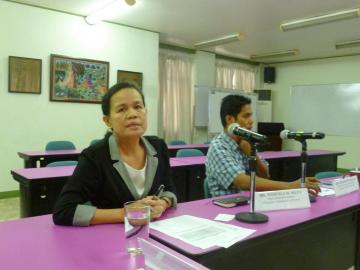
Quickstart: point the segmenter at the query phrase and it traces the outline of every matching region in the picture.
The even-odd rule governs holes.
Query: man
[[[243,96],[237,95],[229,95],[222,99],[220,115],[224,131],[220,133],[217,137],[212,140],[207,156],[206,167],[206,175],[211,195],[216,196],[237,193],[241,190],[246,190],[250,189],[250,173],[248,161],[251,150],[251,145],[241,137],[228,134],[228,128],[231,124],[236,123],[242,127],[251,130],[253,123],[251,105],[251,100]],[[300,180],[288,182],[268,180],[269,175],[267,166],[261,158],[257,157],[256,168],[257,166],[256,190],[261,191],[300,188]],[[316,184],[317,180],[310,177],[306,179],[306,186],[313,193],[317,194],[320,190]]]

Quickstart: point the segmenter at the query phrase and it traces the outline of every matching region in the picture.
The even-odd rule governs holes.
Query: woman
[[[124,213],[123,204],[128,201],[141,200],[152,207],[151,218],[157,218],[169,207],[176,207],[177,199],[170,178],[170,167],[167,147],[164,141],[154,136],[143,136],[147,127],[147,115],[143,94],[134,85],[127,83],[118,83],[109,89],[102,99],[103,120],[111,131],[106,135],[104,139],[84,150],[79,158],[79,162],[74,172],[62,190],[54,209],[53,220],[56,225],[69,225],[86,226],[94,224],[119,223],[124,221]],[[157,197],[153,197],[161,184],[165,185],[164,191]]]

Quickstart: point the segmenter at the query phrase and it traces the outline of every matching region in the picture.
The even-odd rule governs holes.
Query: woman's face
[[[126,88],[119,91],[112,96],[110,100],[110,112],[109,116],[104,116],[103,119],[107,126],[113,129],[113,132],[119,137],[138,137],[142,136],[145,132],[147,128],[147,115],[145,107],[141,96],[138,91],[132,88]]]

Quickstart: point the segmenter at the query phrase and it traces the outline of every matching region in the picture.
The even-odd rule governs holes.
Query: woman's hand
[[[305,185],[307,189],[308,187],[309,192],[314,195],[317,195],[321,190],[318,184],[319,182],[319,180],[313,177],[306,177],[305,180]],[[297,180],[289,183],[292,185],[291,188],[297,188],[301,187],[301,179]]]
[[[151,220],[159,218],[162,214],[167,208],[167,202],[157,197],[149,196],[146,197],[142,199],[142,201],[150,206],[151,206]]]

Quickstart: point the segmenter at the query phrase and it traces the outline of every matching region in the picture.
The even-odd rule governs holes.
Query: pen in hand
[[[152,197],[152,199],[156,200],[157,198],[158,200],[158,196],[163,192],[165,186],[162,184],[161,184],[156,192]]]

